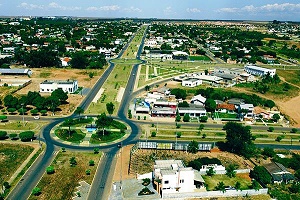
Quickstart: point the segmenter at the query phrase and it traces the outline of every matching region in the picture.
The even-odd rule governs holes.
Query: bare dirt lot
[[[30,78],[32,81],[31,83],[17,92],[15,94],[23,95],[28,93],[28,91],[39,91],[39,84],[45,80],[61,80],[74,79],[78,81],[79,87],[87,88],[91,88],[96,82],[105,70],[90,70],[68,69],[45,68],[44,68],[39,69],[32,69],[33,73]],[[85,97],[80,94],[68,94],[69,98],[68,100],[69,104],[60,106],[62,110],[61,112],[56,114],[66,115],[73,111],[77,106]],[[50,93],[41,93],[42,96],[46,96],[50,95]],[[89,75],[91,73],[93,74],[93,78],[90,78]]]

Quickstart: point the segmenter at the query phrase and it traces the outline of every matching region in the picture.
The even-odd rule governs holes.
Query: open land
[[[38,196],[30,196],[30,200],[37,199],[70,199],[74,196],[75,188],[79,186],[79,182],[84,180],[89,184],[91,184],[98,164],[100,160],[101,154],[95,154],[92,152],[88,153],[76,152],[59,152],[52,164],[55,170],[55,174],[44,174],[37,187],[41,189],[41,194]],[[74,156],[77,162],[77,165],[72,167],[70,164],[69,159]],[[94,159],[95,165],[93,166],[89,166],[89,161]],[[91,170],[90,175],[87,175],[85,171],[89,169]],[[59,185],[59,190],[57,189]]]

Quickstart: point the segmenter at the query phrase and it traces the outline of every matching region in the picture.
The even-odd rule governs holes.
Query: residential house
[[[236,108],[234,104],[229,104],[223,103],[225,104],[217,104],[216,111],[222,113],[235,113]]]
[[[182,81],[182,86],[191,87],[195,87],[201,84],[202,84],[202,80],[195,78],[187,78],[183,80]]]
[[[192,96],[191,103],[191,104],[200,105],[204,106],[203,105],[205,104],[206,98],[204,97],[200,94],[198,95],[197,95],[193,97]]]
[[[185,116],[183,115],[188,114],[191,118],[195,118],[203,116],[206,116],[206,109],[202,106],[200,105],[190,104],[190,107],[178,107],[178,109],[177,109],[180,116]]]
[[[173,193],[181,194],[187,192],[194,192],[197,186],[203,187],[204,183],[205,183],[203,179],[200,174],[195,175],[195,170],[190,167],[185,167],[181,160],[156,160],[155,162],[153,174],[154,179],[154,183],[158,192],[164,197],[164,194]]]
[[[175,102],[161,101],[157,101],[155,102],[154,102],[152,107],[151,114],[152,117],[175,117],[176,115],[176,111],[177,103]]]
[[[272,181],[275,183],[280,183],[285,182],[283,183],[288,183],[294,180],[294,176],[281,164],[276,162],[271,162],[271,163],[264,165],[264,166],[269,173],[272,177]]]
[[[254,110],[253,110],[255,118],[270,119],[271,119],[271,114],[267,111],[259,107],[254,107]]]
[[[69,80],[69,79],[65,81],[52,81],[46,80],[41,83],[40,84],[40,92],[45,92],[50,93],[57,89],[61,89],[65,92],[70,93],[74,93],[78,88],[78,84],[77,80]]]
[[[70,65],[71,58],[69,57],[65,57],[60,59],[61,61],[61,65],[62,67],[66,67]]]

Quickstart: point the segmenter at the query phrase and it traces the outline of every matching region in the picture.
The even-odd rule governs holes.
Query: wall
[[[238,169],[240,170],[235,170],[237,174],[242,173],[250,173],[250,169]],[[226,170],[218,170],[220,171],[216,171],[216,174],[226,174]],[[201,175],[206,175],[206,171],[199,171]]]
[[[268,189],[264,189],[256,190],[252,189],[250,190],[244,190],[240,191],[234,190],[227,190],[226,192],[216,191],[199,192],[191,193],[173,193],[165,194],[163,192],[162,197],[164,199],[181,199],[198,198],[202,198],[221,197],[225,197],[242,196],[246,196],[246,195],[250,196],[255,195],[266,194],[268,193]]]

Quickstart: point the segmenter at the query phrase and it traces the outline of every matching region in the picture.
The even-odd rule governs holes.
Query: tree
[[[186,99],[187,95],[186,90],[178,88],[175,88],[171,90],[171,94],[174,95],[175,95],[176,99]]]
[[[279,114],[275,114],[272,116],[272,120],[275,122],[276,122],[280,119],[280,115]]]
[[[95,164],[94,160],[90,160],[89,162],[89,166],[94,166]]]
[[[80,118],[80,116],[83,112],[84,114],[84,109],[81,107],[77,107],[75,111],[73,112],[77,115],[79,115],[79,120]]]
[[[103,135],[104,137],[104,128],[109,126],[111,124],[112,120],[112,119],[107,117],[105,113],[101,113],[103,114],[98,115],[95,124],[96,122],[96,126],[100,129],[102,129]]]
[[[180,122],[181,120],[181,116],[178,114],[177,113],[175,120],[176,122]]]
[[[298,129],[296,128],[292,128],[290,132],[293,133],[297,133],[298,131]]]
[[[16,110],[16,108],[8,108],[7,111],[11,114],[13,114]]]
[[[256,150],[252,140],[253,138],[250,129],[252,129],[248,126],[244,126],[238,123],[234,122],[229,122],[222,128],[227,131],[226,132],[226,144],[228,148],[229,151],[246,157],[247,158],[251,157],[255,152]]]
[[[275,105],[274,101],[270,100],[268,100],[265,102],[265,106],[269,108],[270,108],[270,111]]]
[[[156,137],[156,132],[154,131],[152,132],[151,133],[151,137]]]
[[[19,135],[19,136],[22,142],[23,141],[28,141],[32,140],[34,136],[34,132],[32,131],[24,131],[26,132],[21,132]]]
[[[25,108],[22,108],[18,109],[19,114],[22,115],[26,113],[27,111],[27,109]]]
[[[267,147],[265,147],[262,152],[262,155],[273,158],[276,154],[273,148]]]
[[[77,52],[73,54],[70,63],[73,69],[74,68],[81,69],[85,69],[87,67],[88,63],[88,61],[87,57],[84,52]]]
[[[106,108],[108,113],[109,113],[110,117],[112,115],[115,109],[115,107],[113,103],[111,102],[110,102],[106,104]]]
[[[193,160],[188,163],[188,167],[191,167],[196,170],[200,170],[202,168],[202,164],[199,159],[194,159],[196,160]]]
[[[55,90],[51,93],[51,96],[57,99],[61,102],[66,102],[66,101],[68,98],[68,96],[66,92],[65,92],[60,88],[59,88]]]
[[[181,132],[175,132],[176,138],[180,138],[182,134]]]
[[[209,167],[209,168],[206,172],[207,175],[209,176],[213,176],[216,172],[213,167]]]
[[[73,119],[69,118],[67,118],[66,120],[65,118],[63,125],[67,126],[68,128],[69,137],[71,137],[71,127],[73,124]]]
[[[6,139],[7,135],[7,132],[5,131],[0,131],[0,140],[2,140]]]
[[[206,100],[205,103],[205,109],[209,112],[214,112],[216,108],[216,103],[212,98],[211,100],[210,98]]]
[[[266,169],[262,166],[255,166],[250,172],[250,177],[261,182],[266,185],[267,184],[271,183],[271,176]]]
[[[241,187],[241,183],[238,181],[237,181],[234,187],[235,187],[236,190],[239,190]]]
[[[87,170],[86,171],[86,175],[90,175],[91,174],[91,170],[89,169]]]
[[[227,168],[226,169],[226,175],[230,178],[232,178],[236,176],[236,171],[235,170],[239,167],[237,165],[233,164],[229,164]]]
[[[289,187],[289,191],[292,193],[300,193],[300,183],[298,182],[293,182],[291,186]]]
[[[151,87],[148,85],[145,86],[145,91],[149,91]]]
[[[34,109],[30,110],[30,112],[32,115],[36,115],[38,112],[38,110],[37,109]]]
[[[251,188],[255,189],[256,191],[259,190],[260,186],[258,182],[256,180],[252,180]]]
[[[39,196],[41,193],[41,189],[37,187],[35,187],[34,189],[33,187],[32,194],[32,195],[37,196]]]
[[[6,180],[3,184],[3,185],[5,189],[9,189],[11,186]]]
[[[55,171],[53,166],[48,166],[46,169],[46,173],[49,174],[53,174]]]
[[[186,113],[183,117],[183,121],[185,122],[189,122],[190,121],[190,117],[189,114]]]
[[[215,188],[217,190],[219,190],[223,192],[224,193],[226,191],[224,182],[222,181],[220,182],[219,182]]]
[[[205,124],[200,124],[198,129],[201,131],[203,130],[205,126],[203,125]]]
[[[269,132],[273,132],[274,131],[274,127],[269,127],[268,130]]]
[[[94,154],[98,154],[99,152],[99,148],[94,148]]]
[[[12,140],[16,140],[18,135],[16,133],[13,133],[9,134],[9,136],[11,139]]]
[[[46,107],[47,108],[51,110],[54,115],[54,112],[59,105],[61,105],[61,102],[58,97],[54,96],[49,96],[48,98],[47,96],[45,103],[46,101],[46,106],[44,102],[43,104],[44,104],[42,108]]]
[[[178,107],[189,107],[189,105],[187,101],[183,101],[183,102],[178,103]]]
[[[194,140],[192,141],[188,144],[188,149],[186,150],[190,153],[197,153],[199,148],[198,143],[198,142]]]
[[[77,162],[75,157],[71,157],[69,161],[71,166],[72,167],[78,164],[77,163]]]

